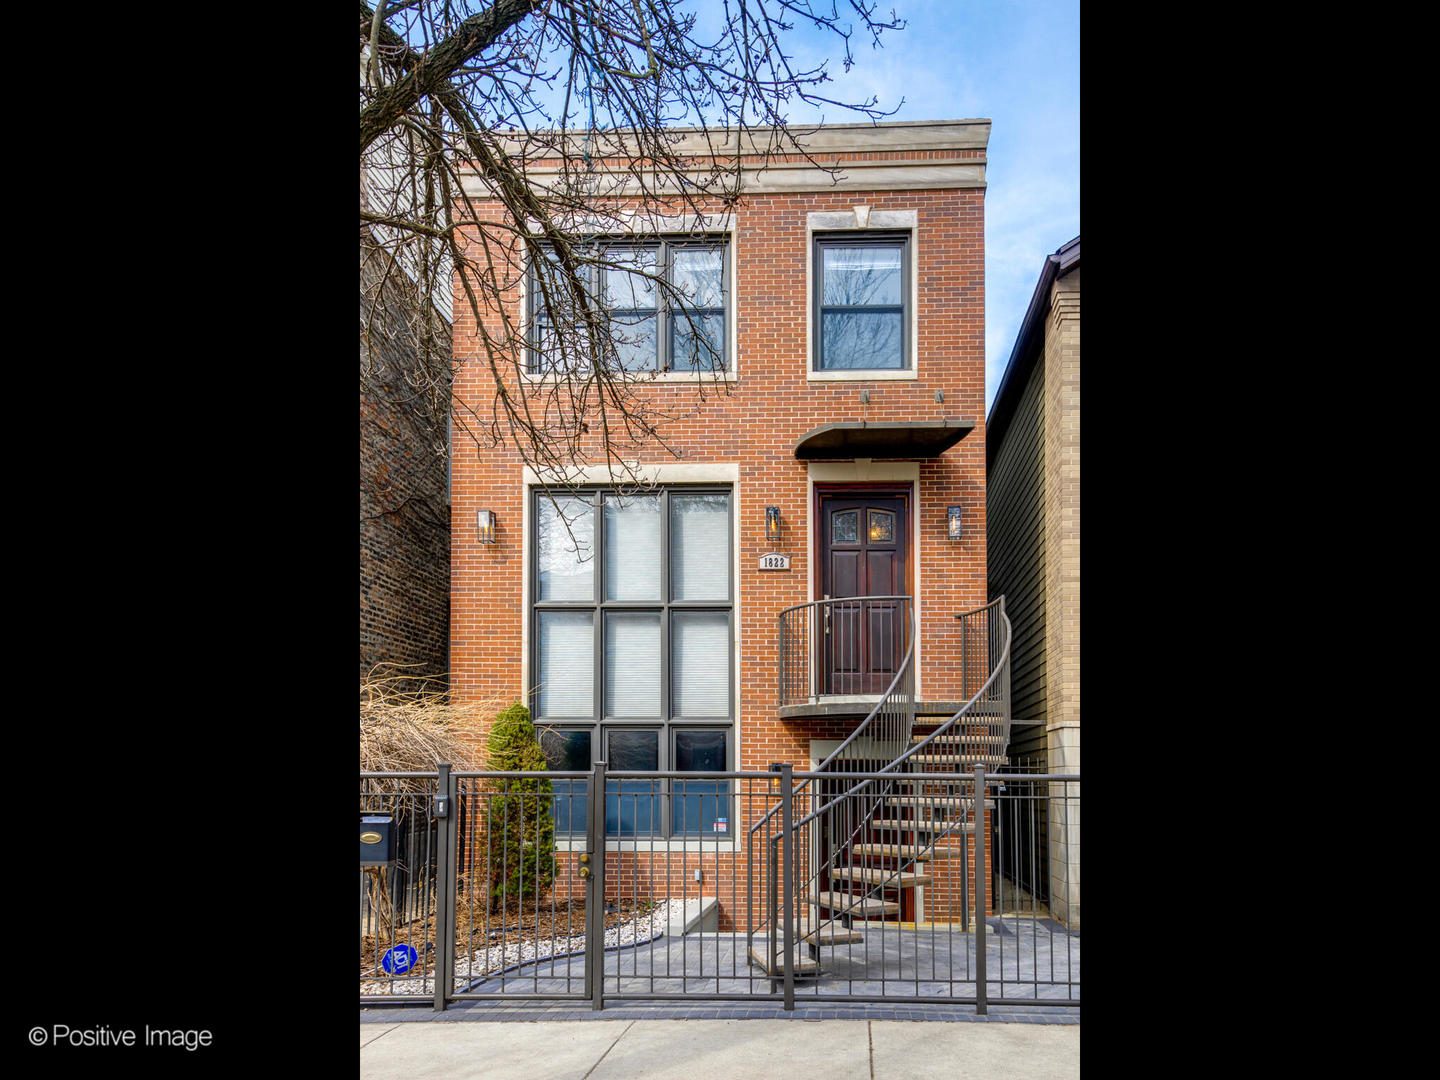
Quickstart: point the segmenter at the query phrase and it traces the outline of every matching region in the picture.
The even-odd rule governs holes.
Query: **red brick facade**
[[[708,393],[699,405],[694,383],[658,382],[646,390],[665,411],[695,414],[665,431],[686,464],[726,464],[739,470],[731,501],[739,527],[733,604],[740,632],[735,661],[737,768],[763,771],[771,762],[792,761],[797,771],[811,767],[811,739],[844,739],[856,722],[777,718],[777,615],[783,608],[812,600],[810,533],[812,491],[806,462],[796,459],[793,448],[805,432],[832,421],[968,420],[976,426],[941,457],[903,463],[918,470],[918,531],[910,557],[919,610],[919,695],[928,701],[960,699],[959,630],[955,615],[986,603],[984,183],[956,188],[819,191],[751,195],[734,208],[731,240],[738,375],[725,394]],[[527,623],[525,521],[527,494],[520,461],[508,447],[476,446],[456,433],[452,471],[451,685],[458,700],[525,695]],[[807,213],[852,211],[857,205],[879,211],[913,211],[916,271],[911,293],[915,307],[914,379],[808,381]],[[469,306],[457,291],[454,330],[457,397],[488,416],[493,390]],[[919,169],[932,157],[983,159],[981,151],[939,154],[897,147],[893,152],[834,154],[838,163],[885,158]],[[482,507],[499,515],[498,543],[478,544],[474,516]],[[779,506],[785,531],[778,545],[765,541],[765,507]],[[789,571],[757,570],[758,557],[773,549],[791,557]],[[946,508],[963,507],[964,539],[947,540]],[[727,898],[732,882],[707,878],[705,890]],[[648,465],[675,461],[659,449],[641,458]],[[863,465],[849,479],[864,479]]]

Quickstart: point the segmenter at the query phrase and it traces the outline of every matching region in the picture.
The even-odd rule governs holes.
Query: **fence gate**
[[[447,1000],[590,1000],[594,995],[596,944],[604,941],[603,909],[604,849],[591,842],[603,804],[585,772],[475,772],[453,773],[456,813],[452,863],[454,870],[451,990]]]

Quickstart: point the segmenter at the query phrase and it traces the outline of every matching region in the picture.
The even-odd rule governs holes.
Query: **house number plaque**
[[[759,570],[790,570],[789,556],[776,553],[768,553],[759,557]]]

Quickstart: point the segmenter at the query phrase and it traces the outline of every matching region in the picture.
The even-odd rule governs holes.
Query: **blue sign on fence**
[[[417,951],[410,945],[397,945],[390,949],[382,959],[381,966],[388,973],[392,975],[401,975],[411,970],[418,959]]]

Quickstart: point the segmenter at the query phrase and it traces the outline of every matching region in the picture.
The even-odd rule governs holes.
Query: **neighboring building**
[[[443,685],[448,666],[450,563],[448,466],[449,382],[420,377],[417,368],[425,339],[440,371],[447,376],[451,347],[451,298],[448,289],[419,297],[415,245],[398,245],[394,230],[361,226],[360,246],[360,679],[382,665],[386,678],[413,674],[419,680],[396,683],[398,688]],[[404,182],[405,151],[387,137],[361,158],[360,206],[403,217],[408,188]],[[368,49],[361,47],[360,79],[367,80]],[[441,279],[449,281],[448,263],[442,263]]]
[[[1028,770],[1056,773],[1080,773],[1080,240],[1078,236],[1047,258],[987,419],[988,555],[990,596],[1004,595],[1014,634],[1012,654],[1013,762]],[[1036,837],[1049,836],[1049,873],[1034,883],[1040,896],[1047,896],[1055,916],[1073,928],[1079,927],[1079,804],[1066,820],[1063,803],[1053,801],[1036,826]],[[1069,828],[1070,843],[1063,843],[1062,828]]]
[[[414,363],[417,303],[408,278],[397,273],[381,284],[381,269],[388,260],[362,236],[360,288],[360,677],[385,664],[387,675],[413,674],[434,685],[442,682],[447,670],[450,592],[450,541],[445,439],[447,400],[436,401],[418,392],[407,377]],[[431,313],[439,347],[449,348],[450,323],[437,313]]]
[[[917,724],[935,726],[977,689],[962,672],[960,615],[987,603],[984,228],[988,119],[828,126],[809,137],[815,154],[840,165],[841,182],[797,160],[750,174],[741,204],[699,219],[676,218],[668,233],[606,238],[609,244],[633,244],[704,285],[695,313],[723,345],[727,391],[695,404],[697,375],[685,371],[664,310],[631,313],[659,328],[637,365],[657,371],[647,392],[664,411],[682,416],[664,430],[681,459],[656,449],[641,462],[656,491],[619,500],[600,467],[585,474],[583,494],[556,496],[592,557],[577,559],[539,478],[508,446],[466,445],[452,462],[451,685],[460,701],[520,696],[529,702],[554,767],[587,768],[603,755],[612,769],[761,770],[786,760],[802,771],[815,766],[854,730],[894,674],[893,608],[854,628],[858,662],[811,674],[817,682],[781,707],[780,612],[828,596],[912,596],[918,621]],[[473,317],[456,299],[456,397],[487,409],[494,392]],[[613,833],[655,837],[660,851],[694,832],[663,801],[614,824]],[[700,834],[743,837],[748,819],[720,825],[701,807]],[[518,294],[510,316],[535,323],[541,313]],[[478,537],[477,512],[497,522],[492,544]],[[778,509],[780,539],[767,540],[767,508]],[[788,569],[761,568],[769,553],[788,556]],[[867,278],[864,304],[844,287]],[[953,506],[961,525],[956,539],[946,526]],[[952,903],[938,882],[931,903]]]

